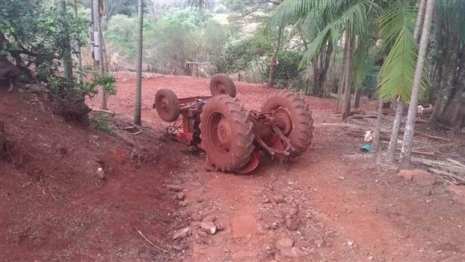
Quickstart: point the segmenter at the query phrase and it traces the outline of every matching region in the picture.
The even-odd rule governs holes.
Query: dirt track
[[[335,105],[333,100],[308,97],[317,127],[311,149],[287,170],[277,162],[264,163],[253,175],[241,176],[205,171],[205,157],[186,154],[185,145],[159,138],[164,126],[152,108],[154,93],[160,88],[173,88],[179,96],[208,95],[208,80],[183,77],[163,76],[144,79],[143,110],[144,132],[134,136],[123,130],[127,139],[72,125],[53,115],[46,102],[25,91],[9,93],[0,86],[0,121],[4,122],[12,153],[9,161],[0,161],[0,261],[258,261],[465,261],[465,205],[456,203],[446,189],[447,181],[438,178],[438,184],[431,186],[417,185],[395,175],[395,171],[375,167],[373,159],[359,153],[361,138],[352,136],[345,130],[332,126],[321,126],[325,122],[339,121],[330,115]],[[123,115],[132,116],[135,83],[134,74],[117,74],[118,96],[109,98],[109,109],[122,114],[115,118],[122,128],[129,125]],[[239,98],[248,109],[258,109],[270,90],[256,85],[237,83]],[[216,216],[225,229],[212,236],[206,236],[195,229],[206,215]],[[190,225],[194,230],[191,236],[173,242],[173,232]],[[168,184],[180,185],[184,191],[184,197],[166,188]],[[138,229],[159,248],[151,246],[137,231]],[[372,111],[375,105],[364,101],[363,108]],[[282,248],[286,243],[295,247]],[[96,105],[98,98],[88,103]],[[99,167],[105,172],[102,179]]]
[[[180,171],[173,175],[173,183],[182,184],[186,195],[187,206],[180,208],[176,215],[196,226],[201,218],[207,214],[214,214],[225,226],[225,230],[207,238],[195,234],[178,244],[187,252],[182,256],[185,261],[354,261],[465,261],[465,206],[454,203],[442,184],[431,186],[414,185],[396,176],[394,170],[377,170],[369,158],[344,156],[359,154],[358,149],[362,142],[341,132],[337,127],[316,128],[314,141],[311,150],[297,160],[288,172],[277,163],[265,163],[254,175],[240,176],[205,171],[204,156],[183,156]],[[169,76],[155,76],[143,80],[143,122],[157,129],[164,126],[152,108],[154,93],[161,88],[172,88],[180,96],[208,95],[208,80]],[[131,74],[118,74],[118,95],[109,99],[109,108],[116,112],[132,115],[135,82]],[[237,83],[239,99],[250,109],[258,109],[270,91],[257,85]],[[335,121],[330,115],[334,107],[334,101],[308,97],[316,123]],[[276,241],[283,238],[292,238],[295,248],[292,254],[282,254],[275,245]],[[298,230],[289,230],[289,223],[298,223]],[[373,109],[373,105],[365,103],[363,107]],[[97,106],[98,98],[90,102]],[[294,220],[289,222],[290,214]]]

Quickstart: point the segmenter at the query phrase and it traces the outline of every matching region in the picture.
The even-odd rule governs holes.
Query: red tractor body
[[[245,110],[234,97],[236,93],[233,81],[225,75],[215,75],[212,79],[210,85],[212,96],[203,96],[178,99],[174,92],[168,89],[159,90],[156,95],[154,106],[162,119],[170,123],[168,132],[176,136],[179,140],[187,143],[193,148],[199,148],[206,153],[211,168],[225,172],[248,173],[257,168],[264,152],[273,158],[285,161],[289,158],[298,156],[304,153],[312,142],[313,122],[310,110],[303,97],[298,94],[284,90],[274,91],[266,100],[260,112],[252,110]],[[180,115],[182,115],[182,125],[177,124]]]

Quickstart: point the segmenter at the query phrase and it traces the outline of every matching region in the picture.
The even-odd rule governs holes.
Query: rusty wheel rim
[[[219,93],[220,94],[227,94],[227,87],[224,85],[220,83],[217,85],[217,89]]]
[[[293,124],[292,119],[290,113],[286,108],[279,106],[272,110],[273,123],[280,129],[283,134],[283,135],[287,136],[291,133],[293,128]]]
[[[209,140],[211,140],[215,150],[217,154],[223,155],[228,154],[231,148],[232,143],[231,136],[231,127],[229,123],[225,117],[220,113],[213,113],[209,120],[210,134]]]
[[[165,115],[170,115],[172,111],[172,106],[168,98],[164,97],[161,100],[160,105],[161,113]]]

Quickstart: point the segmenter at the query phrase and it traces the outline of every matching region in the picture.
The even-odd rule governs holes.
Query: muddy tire
[[[275,124],[280,128],[282,132],[289,140],[294,149],[291,153],[293,157],[301,155],[308,149],[312,141],[314,128],[313,123],[312,113],[309,108],[303,97],[298,94],[285,90],[279,90],[273,92],[269,95],[262,108],[261,113],[271,113],[275,120]]]
[[[229,95],[231,97],[236,97],[236,88],[234,83],[232,79],[228,76],[224,74],[216,74],[211,78],[210,85],[210,91],[212,96],[220,95],[221,94]]]
[[[157,112],[161,119],[167,122],[172,122],[177,120],[180,114],[180,107],[178,99],[176,95],[172,90],[168,89],[161,89],[156,92],[155,98],[155,107]]]
[[[216,169],[225,172],[236,172],[248,163],[254,149],[253,140],[254,142],[254,136],[252,132],[253,124],[248,117],[246,112],[239,104],[236,99],[226,95],[218,95],[209,99],[203,108],[200,118],[201,144],[202,149],[205,151],[209,161]]]

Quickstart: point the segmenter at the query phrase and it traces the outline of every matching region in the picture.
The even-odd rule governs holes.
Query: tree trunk
[[[443,73],[441,85],[437,88],[439,88],[433,112],[429,120],[431,122],[435,122],[443,116],[444,112],[452,97],[453,90],[456,86],[461,84],[458,80],[458,76],[465,66],[464,49],[459,40],[455,35],[448,38],[448,49],[444,54],[442,59],[445,59],[445,62],[443,63],[444,69],[442,69]]]
[[[346,28],[345,35],[345,40],[343,54],[343,60],[341,70],[341,77],[339,83],[337,95],[338,98],[337,103],[336,113],[341,113],[342,111],[343,92],[345,88],[347,69],[346,71],[349,45],[348,34],[348,28]]]
[[[93,17],[95,37],[94,42],[98,49],[98,58],[94,56],[94,59],[98,59],[99,73],[100,76],[103,76],[105,72],[104,54],[103,49],[103,34],[101,26],[101,18],[100,11],[101,9],[100,0],[93,0]],[[107,110],[107,99],[105,87],[101,86],[101,109]]]
[[[345,77],[346,79],[344,87],[344,95],[343,99],[342,116],[342,120],[346,120],[349,116],[350,115],[351,97],[352,72],[352,64],[354,44],[355,39],[352,35],[348,29],[347,40],[349,43],[348,48],[348,52],[346,68],[346,73]]]
[[[375,127],[375,130],[373,138],[372,147],[373,152],[377,152],[379,148],[380,134],[381,126],[382,124],[383,100],[381,99],[380,98],[378,108],[377,119]]]
[[[62,25],[61,23],[61,29],[63,34],[62,45],[62,50],[64,74],[64,76],[67,80],[71,80],[73,76],[72,67],[71,48],[70,44],[69,29],[67,25],[68,24],[63,23]],[[60,0],[58,4],[58,8],[60,15],[64,20],[67,12],[66,7],[66,0]]]
[[[280,48],[283,28],[283,26],[280,26],[278,30],[278,37],[276,47],[274,51],[271,59],[269,65],[270,69],[268,81],[268,88],[273,87],[273,77],[275,69],[278,63],[277,60],[277,56],[279,52]]]
[[[400,169],[409,169],[411,165],[410,159],[413,145],[413,139],[418,102],[420,87],[421,89],[421,83],[426,56],[429,38],[430,29],[432,20],[432,17],[436,2],[436,0],[431,0],[426,3],[425,20],[423,26],[423,30],[420,42],[419,51],[411,97],[407,118],[405,132],[404,131],[403,143],[401,151],[401,156]]]
[[[333,47],[331,42],[328,42],[322,53],[317,56],[317,57],[313,59],[312,63],[314,75],[314,85],[313,94],[319,97],[323,97],[324,93],[324,86],[326,79],[327,72],[329,67],[331,56],[333,52]]]
[[[354,108],[357,109],[360,107],[361,92],[361,88],[360,87],[356,89],[354,101]]]
[[[414,37],[417,41],[418,42],[420,38],[421,31],[423,27],[424,19],[426,8],[426,0],[420,0],[419,5],[418,15],[417,15],[414,33]]]
[[[142,75],[142,62],[143,40],[143,0],[138,0],[138,15],[139,19],[138,32],[138,41],[137,60],[138,58],[137,65],[137,79],[135,99],[135,107],[134,120],[134,124],[140,126],[141,124],[141,109]]]
[[[397,103],[395,117],[393,125],[392,133],[390,139],[387,156],[387,161],[390,163],[394,163],[398,137],[399,132],[401,124],[401,122],[404,110],[404,102],[399,98],[397,99]]]
[[[83,79],[82,57],[81,52],[81,47],[78,39],[77,42],[77,49],[78,67],[78,79],[77,77],[78,83],[82,83]],[[78,18],[77,0],[74,0],[74,11],[75,19],[79,19]]]
[[[387,158],[388,163],[395,163],[395,155],[397,146],[397,142],[399,134],[399,131],[402,120],[404,109],[404,103],[399,95],[397,100],[395,116],[391,135],[388,149]],[[424,20],[424,16],[426,4],[426,0],[420,0],[419,8],[415,26],[414,37],[417,43],[419,42],[420,38],[420,34],[423,24]]]

